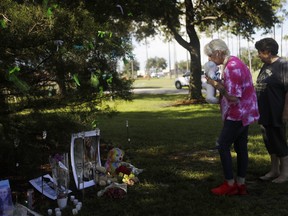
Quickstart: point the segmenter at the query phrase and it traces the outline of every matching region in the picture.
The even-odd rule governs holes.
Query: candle
[[[52,209],[48,209],[48,211],[47,209],[48,215],[52,215],[53,211]]]
[[[73,195],[71,195],[70,198],[71,201],[73,202],[75,198],[75,196]]]
[[[78,199],[74,199],[73,204],[74,202],[75,207],[78,203]]]
[[[76,209],[72,209],[72,214],[74,215],[78,214],[78,210],[75,208]]]
[[[79,212],[81,209],[81,205],[79,203],[76,205],[76,208]]]

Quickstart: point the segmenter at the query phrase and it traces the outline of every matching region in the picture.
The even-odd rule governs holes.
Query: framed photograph
[[[13,206],[12,195],[9,180],[1,180],[0,183],[0,216],[2,216],[13,215],[14,205]]]
[[[101,166],[100,151],[100,129],[95,129],[97,130],[83,132],[72,134],[71,139],[71,146],[70,150],[71,160],[71,165],[74,179],[76,186],[79,190],[95,185],[94,176],[95,178],[95,171],[96,165]]]
[[[57,198],[57,193],[54,187],[54,180],[49,174],[45,174],[47,175],[42,176],[32,179],[29,181],[31,185],[35,188],[42,194],[43,194],[49,198],[53,200],[56,200]],[[73,191],[69,190],[68,189],[68,193],[70,193]]]

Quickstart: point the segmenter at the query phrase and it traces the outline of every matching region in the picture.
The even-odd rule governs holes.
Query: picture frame
[[[8,178],[7,180],[1,180],[0,183],[0,216],[12,215],[13,213],[14,207],[12,199],[12,195],[10,185]]]
[[[72,134],[71,137],[71,148],[70,146],[71,163],[72,171],[77,190],[81,190],[91,186],[95,185],[95,170],[96,166],[101,166],[100,149],[100,129],[96,128],[95,130],[90,131],[86,131]]]

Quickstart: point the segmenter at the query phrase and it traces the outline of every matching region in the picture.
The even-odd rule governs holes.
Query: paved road
[[[163,88],[137,88],[132,91],[136,94],[188,94],[188,88],[180,89]]]

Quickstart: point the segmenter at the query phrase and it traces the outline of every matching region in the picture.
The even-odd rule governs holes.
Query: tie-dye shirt
[[[239,100],[236,102],[230,102],[223,96],[220,102],[223,121],[224,120],[242,121],[243,126],[251,124],[259,119],[259,115],[257,101],[256,93],[254,88],[251,74],[247,66],[238,58],[234,56],[231,56],[228,61],[224,69],[223,74],[223,83],[228,94],[237,97]]]

